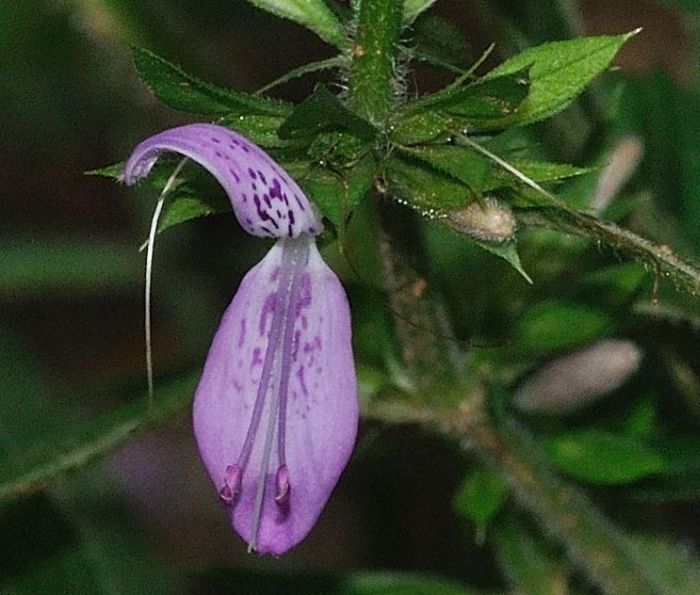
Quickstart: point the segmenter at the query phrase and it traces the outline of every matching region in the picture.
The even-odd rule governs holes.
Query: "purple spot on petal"
[[[305,366],[300,366],[297,370],[296,375],[300,383],[300,387],[304,396],[308,396],[308,391],[305,380]]]
[[[247,319],[243,318],[241,319],[240,328],[238,342],[238,347],[240,348],[242,347],[245,340],[246,332],[246,320]]]
[[[215,137],[211,137],[212,142],[219,144],[221,143],[221,140],[219,138]]]
[[[302,211],[304,211],[306,210],[301,200],[297,194],[294,194],[294,197],[299,207]]]
[[[255,171],[251,168],[248,168],[248,173],[251,178],[255,180],[256,178],[257,180],[257,175]]]
[[[253,359],[251,363],[251,369],[258,365],[262,365],[263,361],[261,357],[261,349],[257,346],[253,351]]]
[[[234,170],[233,168],[229,168],[229,171],[233,177],[235,179],[236,183],[240,183],[240,179],[238,175]]]

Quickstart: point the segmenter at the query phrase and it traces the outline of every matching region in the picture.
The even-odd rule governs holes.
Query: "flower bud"
[[[456,231],[463,233],[481,241],[501,243],[513,239],[517,227],[516,220],[510,208],[505,204],[493,197],[488,195],[471,203],[465,208],[448,212],[445,219],[445,223]]]
[[[558,413],[567,413],[587,405],[620,387],[638,368],[642,355],[640,350],[632,341],[610,339],[599,341],[585,348],[557,359],[547,364],[521,385],[515,394],[513,402],[521,410],[537,412]]]

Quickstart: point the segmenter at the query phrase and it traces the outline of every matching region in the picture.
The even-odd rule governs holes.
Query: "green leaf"
[[[287,116],[292,107],[285,103],[236,92],[210,84],[184,72],[180,67],[170,63],[152,52],[140,48],[132,47],[133,59],[142,82],[164,103],[175,109],[191,113],[214,116],[234,113],[238,115],[255,114],[273,116]]]
[[[403,13],[403,18],[404,24],[409,24],[415,20],[420,14],[432,6],[437,0],[404,0]]]
[[[626,41],[638,33],[638,29],[630,33],[614,36],[587,37],[564,41],[548,43],[523,51],[488,73],[484,78],[488,80],[517,72],[529,66],[530,88],[529,93],[516,112],[504,117],[501,123],[505,126],[519,126],[542,120],[564,109],[594,78],[607,69],[617,53]]]
[[[318,205],[324,215],[337,227],[341,226],[345,218],[367,195],[374,182],[376,163],[372,155],[368,154],[352,165],[342,170],[334,171],[326,167],[311,166],[307,163],[291,164],[286,164],[287,169],[311,200]]]
[[[423,110],[428,109],[443,111],[464,120],[467,126],[484,129],[495,128],[504,128],[503,120],[508,118],[519,112],[519,107],[528,95],[530,84],[528,72],[529,68],[525,67],[515,72],[492,78],[483,78],[473,83],[448,90],[416,101]],[[415,109],[408,103],[407,110]]]
[[[165,205],[158,226],[159,233],[169,228],[191,220],[197,218],[231,211],[231,204],[225,196],[213,195],[208,195],[205,197],[194,195],[190,196],[181,192],[176,192],[170,200]]]
[[[406,146],[437,141],[440,137],[449,138],[449,131],[460,127],[456,119],[446,114],[431,111],[402,116],[390,125],[389,130],[391,140],[398,145]]]
[[[278,132],[279,128],[284,121],[284,117],[276,116],[248,114],[241,115],[233,113],[220,118],[217,123],[236,131],[263,148],[283,148],[295,145],[289,141],[281,139]]]
[[[464,481],[454,499],[453,504],[458,513],[472,522],[475,526],[478,540],[483,541],[488,527],[507,499],[508,489],[501,477],[489,468],[482,465],[473,470]]]
[[[395,156],[387,161],[384,177],[391,195],[398,200],[429,215],[437,215],[444,210],[464,207],[474,200],[475,195],[468,187],[446,174],[417,160],[399,156]]]
[[[152,407],[148,407],[144,399],[120,407],[89,422],[43,433],[31,442],[13,443],[15,465],[11,468],[0,466],[0,502],[31,493],[41,488],[58,475],[77,469],[106,454],[140,431],[164,421],[190,404],[196,382],[196,375],[192,374],[156,389],[156,397]],[[7,411],[3,408],[3,414],[7,416]]]
[[[413,59],[425,62],[462,74],[464,70],[457,65],[464,64],[470,54],[466,42],[461,34],[451,22],[435,15],[426,15],[412,25],[412,43],[413,47],[409,50],[409,54]]]
[[[481,240],[473,240],[485,250],[503,259],[511,265],[528,283],[533,284],[532,279],[524,269],[521,262],[517,249],[517,245],[515,241],[508,241],[500,243],[480,241]]]
[[[402,149],[402,151],[426,162],[467,185],[474,193],[481,194],[503,187],[522,187],[522,182],[485,156],[467,147],[447,145],[427,145]],[[566,164],[562,164],[527,161],[516,161],[512,164],[523,173],[537,182],[550,182],[584,174],[591,170]]]
[[[617,433],[611,433],[598,430],[587,430],[545,439],[545,449],[551,462],[560,469],[570,475],[596,484],[623,484],[662,472],[664,465],[663,458],[659,453],[638,439]]]
[[[614,321],[603,311],[586,306],[562,301],[548,300],[534,305],[528,309],[519,321],[516,328],[515,343],[528,352],[545,353],[557,350],[567,349],[583,344],[591,342],[610,333],[614,328]]]
[[[252,4],[279,17],[291,20],[309,29],[314,32],[325,41],[342,49],[346,48],[349,44],[341,23],[323,0],[247,0]]]
[[[346,108],[337,97],[330,92],[325,85],[319,85],[309,97],[299,104],[279,128],[279,136],[283,139],[290,139],[302,137],[312,137],[321,132],[337,130],[349,132],[363,139],[372,139],[376,134],[375,127]]]

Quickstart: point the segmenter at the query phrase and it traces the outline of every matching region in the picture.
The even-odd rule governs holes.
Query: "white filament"
[[[152,349],[151,318],[151,296],[152,272],[155,238],[160,217],[166,196],[177,186],[177,177],[188,160],[186,157],[176,167],[163,188],[155,207],[151,222],[147,244],[146,263],[145,269],[144,318],[146,353],[146,365],[148,389],[148,402],[149,410],[153,403],[154,391]]]

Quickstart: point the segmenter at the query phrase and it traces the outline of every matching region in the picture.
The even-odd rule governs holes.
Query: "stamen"
[[[242,469],[237,465],[231,465],[227,467],[223,485],[219,493],[220,498],[223,503],[229,506],[233,504],[241,492],[242,474]]]
[[[275,502],[281,507],[285,507],[289,502],[290,486],[288,469],[286,465],[282,465],[277,469],[276,480],[276,489]]]
[[[292,240],[280,240],[284,243],[280,277],[261,380],[251,421],[239,460],[239,465],[242,470],[247,463],[259,426],[266,393],[272,379],[272,367],[276,360],[276,355],[281,348],[281,361],[275,370],[277,377],[276,388],[273,392],[270,404],[268,421],[254,504],[253,516],[248,551],[255,550],[262,511],[266,483],[275,432],[275,423],[278,419],[278,457],[281,453],[279,463],[286,469],[284,454],[284,443],[287,394],[291,372],[291,361],[294,327],[294,310],[301,284],[301,275],[308,259],[309,238]],[[289,474],[286,470],[286,487],[280,497],[284,500],[289,492]]]

